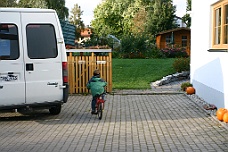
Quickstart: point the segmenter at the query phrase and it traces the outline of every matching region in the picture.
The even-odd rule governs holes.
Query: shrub
[[[166,49],[162,49],[161,52],[166,56],[164,57],[171,58],[177,58],[184,57],[188,57],[188,55],[185,48],[164,48]]]
[[[121,58],[121,54],[117,51],[112,51],[112,58]]]
[[[173,64],[173,68],[177,71],[175,72],[189,71],[190,69],[190,58],[179,58],[175,59],[175,60]]]
[[[193,85],[189,82],[185,82],[181,84],[181,90],[184,91],[185,91],[187,87],[192,87]]]
[[[153,48],[152,49],[150,53],[149,57],[154,58],[165,58],[165,56],[163,52],[160,51],[162,50],[160,50],[155,47]]]
[[[144,55],[147,54],[147,51],[150,50],[150,42],[149,42],[147,37],[143,35],[124,35],[121,40],[121,53],[123,58],[143,58],[147,57]]]

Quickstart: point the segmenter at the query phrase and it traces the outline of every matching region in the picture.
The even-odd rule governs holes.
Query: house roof
[[[175,16],[175,18],[183,20],[181,19],[183,18],[176,16]]]
[[[190,31],[190,28],[182,27],[181,28],[177,28],[165,31],[159,33],[156,35],[160,35],[168,33],[177,31],[184,30]]]
[[[81,37],[91,37],[89,36],[93,33],[92,32],[91,28],[85,28],[85,29],[81,31]]]

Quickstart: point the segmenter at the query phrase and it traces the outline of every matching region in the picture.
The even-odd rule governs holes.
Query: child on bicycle
[[[92,110],[91,114],[96,114],[95,108],[96,102],[96,96],[102,95],[102,99],[104,99],[104,95],[105,91],[104,87],[107,85],[107,81],[106,83],[101,77],[100,79],[100,72],[97,68],[95,71],[94,69],[93,76],[89,81],[87,84],[87,88],[91,90],[92,96],[93,97],[92,100],[91,104]]]

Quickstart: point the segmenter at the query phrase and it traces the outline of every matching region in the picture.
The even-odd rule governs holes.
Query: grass
[[[170,58],[166,59],[114,59],[112,60],[113,68],[113,89],[149,89],[150,87],[150,83],[154,81],[158,80],[167,75],[175,73],[175,71],[172,66],[175,59],[173,58]]]

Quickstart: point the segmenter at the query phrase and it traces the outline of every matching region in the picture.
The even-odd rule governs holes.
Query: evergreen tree
[[[84,30],[85,26],[81,18],[82,14],[83,16],[83,10],[82,12],[80,6],[77,5],[79,4],[75,4],[73,9],[71,11],[72,14],[69,19],[70,23],[76,26],[76,32],[75,30],[76,39],[79,39],[81,35],[81,30]]]
[[[162,31],[163,31],[171,29],[178,27],[177,26],[174,21],[175,16],[176,8],[173,4],[172,0],[155,0],[155,2],[152,6],[151,9],[147,10],[149,11],[147,18],[146,33],[148,33],[150,34],[153,41],[155,42],[155,40],[156,34]]]

